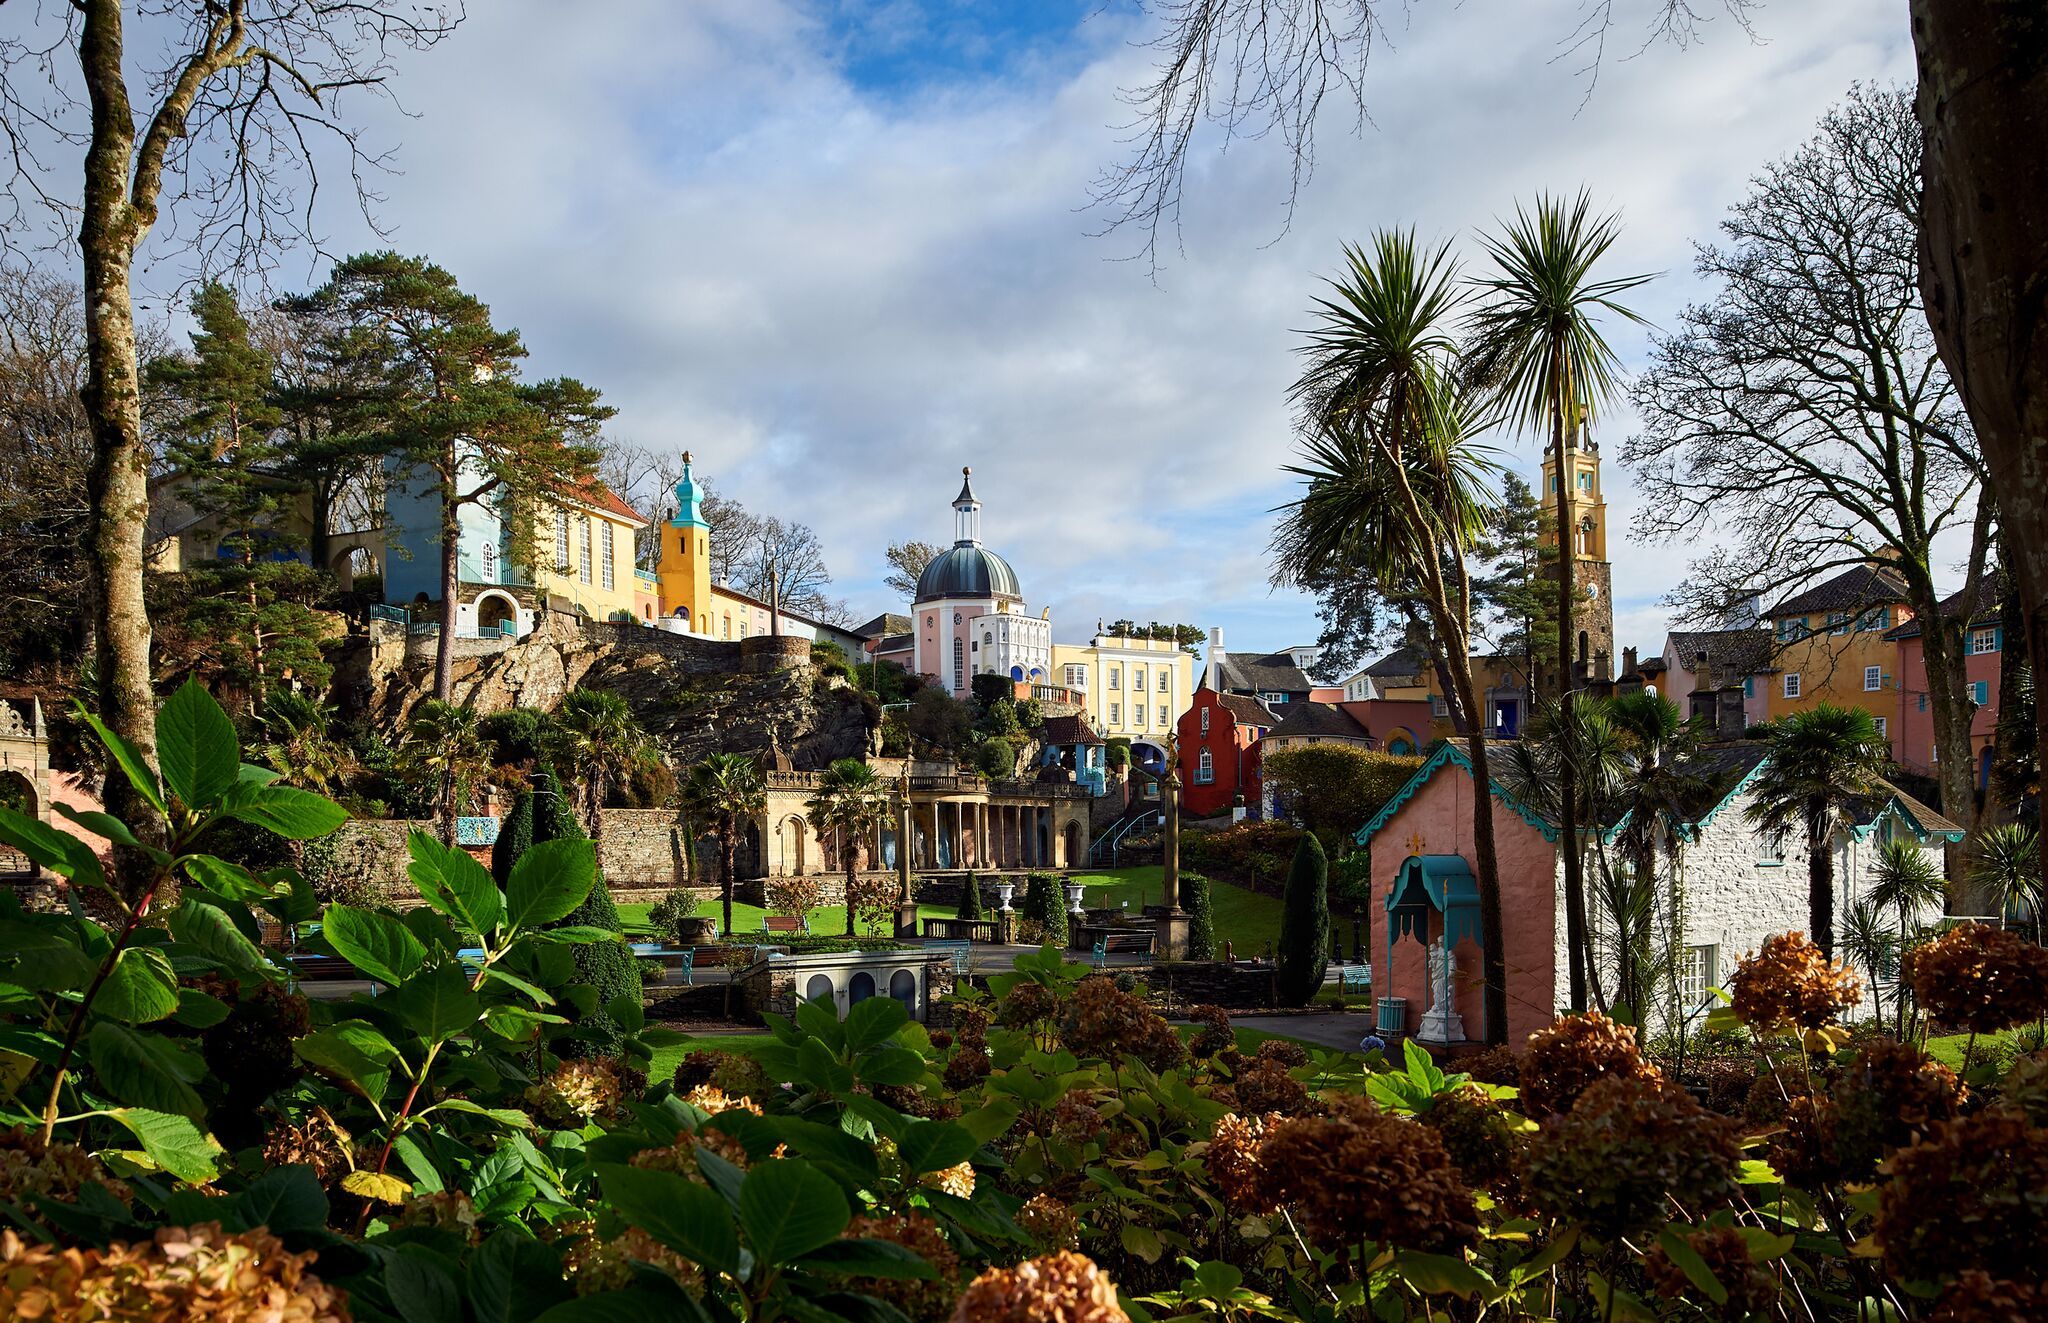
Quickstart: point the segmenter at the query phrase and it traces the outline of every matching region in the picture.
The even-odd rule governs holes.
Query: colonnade
[[[913,868],[1019,869],[1053,866],[1053,845],[1049,835],[1050,811],[1046,807],[943,799],[912,804]],[[876,858],[881,858],[882,837],[878,832]]]

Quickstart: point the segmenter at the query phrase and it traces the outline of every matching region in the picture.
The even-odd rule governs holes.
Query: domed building
[[[954,503],[956,542],[932,559],[918,579],[913,607],[913,672],[934,678],[956,698],[968,697],[975,674],[1001,674],[1015,681],[1042,682],[1051,666],[1050,612],[1028,615],[1017,573],[1004,558],[982,544],[979,526],[981,506],[971,487],[971,469],[963,468],[963,486]]]

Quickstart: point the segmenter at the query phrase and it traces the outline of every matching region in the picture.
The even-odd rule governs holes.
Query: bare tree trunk
[[[1482,933],[1483,1039],[1490,1046],[1501,1046],[1508,1042],[1503,920],[1492,814],[1492,797],[1487,745],[1483,732],[1476,730],[1467,738],[1474,783],[1473,834],[1474,861],[1480,881],[1478,889]],[[1469,666],[1463,679],[1469,701],[1472,688]]]
[[[736,843],[735,834],[730,827],[721,827],[720,838],[723,870],[722,885],[723,919],[722,940],[729,943],[731,939],[736,865]]]
[[[1924,134],[1920,280],[1922,295],[1939,350],[1970,415],[1998,501],[2006,569],[2014,577],[2024,612],[2029,657],[2048,655],[2048,279],[2048,155],[2040,147],[2048,138],[2048,10],[2036,0],[1910,0],[1919,77],[1917,108]],[[2037,704],[2037,736],[2048,747],[2048,704]],[[2043,868],[2048,871],[2048,833],[2043,834]]]
[[[1832,960],[1835,952],[1834,927],[1834,871],[1832,817],[1826,802],[1815,802],[1808,805],[1809,886],[1809,922],[1814,931],[1809,935],[1826,958]]]
[[[443,488],[441,515],[441,625],[436,654],[435,696],[443,702],[452,702],[453,671],[453,644],[459,607],[460,506],[450,499],[454,485],[452,481]],[[459,475],[459,461],[456,470]]]
[[[154,768],[156,760],[155,705],[151,674],[151,630],[143,593],[149,456],[142,434],[139,380],[130,274],[136,247],[150,219],[131,204],[129,190],[136,131],[124,81],[122,15],[117,0],[93,0],[85,5],[79,54],[91,105],[92,136],[86,157],[80,243],[83,263],[88,369],[83,401],[92,431],[94,456],[88,480],[92,517],[88,555],[98,613],[98,715]],[[149,840],[156,834],[155,814],[118,773],[107,776],[106,808]],[[139,861],[122,850],[116,861],[123,883],[138,871]]]

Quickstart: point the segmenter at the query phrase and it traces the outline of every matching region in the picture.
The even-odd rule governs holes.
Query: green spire
[[[701,511],[701,490],[692,475],[692,455],[686,451],[683,456],[683,467],[682,476],[675,488],[677,510],[671,521],[672,526],[707,528],[711,527]]]

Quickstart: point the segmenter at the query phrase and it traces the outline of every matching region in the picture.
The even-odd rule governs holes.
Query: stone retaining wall
[[[1225,964],[1221,962],[1163,962],[1139,971],[1154,991],[1170,991],[1183,1005],[1211,1004],[1230,1009],[1268,1008],[1277,1005],[1276,986],[1277,971],[1273,965]]]

